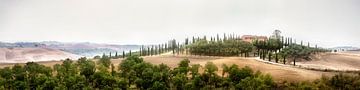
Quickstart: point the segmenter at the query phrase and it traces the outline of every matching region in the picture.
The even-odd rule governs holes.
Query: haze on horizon
[[[187,37],[197,36],[212,35],[227,33],[235,33],[241,35],[249,34],[254,35],[264,35],[268,36],[276,29],[282,30],[282,35],[291,36],[299,41],[302,40],[325,47],[344,46],[355,46],[360,47],[360,0],[0,0],[0,41],[5,42],[32,41],[50,41],[73,42],[89,42],[102,43],[125,44],[152,44],[163,43],[170,39],[182,40]]]

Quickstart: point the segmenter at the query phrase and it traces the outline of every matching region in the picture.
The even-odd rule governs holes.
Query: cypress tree
[[[132,54],[131,49],[129,52],[129,56],[133,55]]]
[[[168,50],[168,46],[166,42],[165,44],[165,52],[169,51]]]
[[[146,55],[150,56],[151,55],[151,51],[149,45],[148,48],[148,52],[147,50],[148,54]]]
[[[162,44],[162,50],[161,50],[163,54],[165,52],[164,48],[165,44]]]
[[[153,52],[153,46],[152,44],[150,51],[150,52],[151,57],[154,53]]]
[[[118,58],[118,52],[115,53],[115,58]]]
[[[230,40],[234,39],[232,38],[232,34],[229,34],[229,40]]]
[[[145,48],[144,47],[143,45],[142,48],[143,56],[146,56],[147,54],[147,52]]]
[[[158,55],[157,49],[159,48],[156,46],[155,45],[154,50],[155,55]]]
[[[142,55],[142,51],[140,47],[139,54],[141,57]]]
[[[223,41],[226,41],[227,40],[225,32],[224,34]]]
[[[110,59],[112,56],[110,51],[109,56]]]
[[[278,63],[279,58],[278,60],[278,55],[279,54],[275,53],[275,62]]]
[[[207,41],[207,39],[205,35],[203,39],[206,41]]]
[[[270,42],[270,38],[268,41],[267,52],[269,60],[270,62],[272,58],[271,57],[272,53],[271,55],[272,49],[273,46],[272,45],[271,46],[272,42]]]
[[[159,43],[158,48],[158,54],[161,54],[161,45]]]
[[[179,54],[180,49],[180,45],[178,41],[177,48],[177,54]]]
[[[318,48],[316,44],[315,47],[316,51],[314,53],[316,54],[318,52]]]
[[[293,59],[293,63],[294,67],[296,64],[295,63],[295,59]]]
[[[292,38],[289,38],[289,45],[293,44]]]
[[[160,53],[163,53],[163,44],[161,44],[159,51],[160,49]]]
[[[175,54],[175,47],[172,47],[172,50],[174,56]]]
[[[141,52],[142,54],[140,55],[145,56],[145,54],[146,54],[144,49],[144,45],[142,45],[141,48]]]
[[[122,57],[125,58],[125,51],[123,51],[123,53]]]
[[[284,55],[283,58],[283,64],[286,64],[286,55]]]
[[[285,46],[288,46],[289,40],[287,37],[285,40]]]
[[[283,43],[285,43],[284,38],[283,36],[281,39],[281,48],[285,48],[284,47],[285,44]]]

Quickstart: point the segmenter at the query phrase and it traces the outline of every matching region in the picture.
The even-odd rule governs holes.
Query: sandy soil
[[[299,65],[306,67],[310,67],[322,69],[340,70],[341,71],[359,71],[360,69],[360,56],[353,55],[341,53],[327,53],[325,54],[319,55],[318,57],[310,61],[298,62],[298,66]]]

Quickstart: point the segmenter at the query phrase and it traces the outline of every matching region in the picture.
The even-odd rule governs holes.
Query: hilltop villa
[[[243,41],[250,42],[250,43],[257,39],[260,41],[264,41],[268,39],[267,38],[266,36],[262,36],[250,35],[243,35],[241,38]]]

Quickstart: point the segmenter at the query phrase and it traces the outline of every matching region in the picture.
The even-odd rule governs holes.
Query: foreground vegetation
[[[109,57],[104,55],[97,62],[84,58],[82,58],[75,62],[71,60],[66,60],[61,64],[55,64],[52,68],[32,62],[27,63],[23,66],[17,64],[12,67],[7,67],[0,69],[0,89],[13,90],[36,90],[70,90],[83,89],[87,90],[98,89],[113,89],[117,90],[122,89],[135,89],[166,90],[170,89],[179,90],[194,90],[205,89],[203,90],[216,89],[259,90],[268,89],[291,89],[289,90],[298,89],[324,89],[328,90],[335,89],[340,89],[349,90],[360,89],[360,75],[349,75],[341,74],[331,77],[324,77],[318,80],[311,82],[300,82],[296,83],[280,82],[275,83],[270,75],[263,74],[259,71],[255,72],[250,67],[243,67],[241,68],[236,65],[229,66],[225,65],[222,66],[223,71],[220,75],[216,72],[220,69],[209,61],[205,66],[201,66],[198,64],[191,65],[189,60],[185,59],[180,62],[176,68],[171,68],[164,64],[154,65],[144,61],[143,59],[137,56],[130,56],[117,65],[118,66],[111,64]]]

